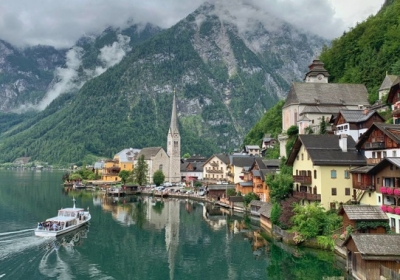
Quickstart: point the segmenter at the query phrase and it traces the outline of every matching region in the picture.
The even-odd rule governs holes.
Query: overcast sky
[[[98,33],[110,26],[123,26],[130,18],[134,22],[151,22],[159,26],[166,28],[171,26],[192,12],[206,0],[70,0],[0,0],[0,38],[20,47],[39,44],[50,45],[57,47],[71,47],[78,38],[84,34]],[[366,19],[369,15],[374,14],[381,8],[384,0],[243,0],[256,6],[261,10],[271,13],[288,21],[298,27],[330,39],[340,36],[345,30]],[[219,0],[229,3],[230,0]],[[218,0],[210,0],[211,3]]]

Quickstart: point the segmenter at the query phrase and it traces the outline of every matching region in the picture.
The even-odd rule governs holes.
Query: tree
[[[197,188],[202,187],[202,183],[200,181],[196,181],[194,184],[195,187]]]
[[[127,170],[123,170],[121,171],[120,171],[118,175],[121,179],[123,184],[125,184],[127,180],[131,174],[132,173]]]
[[[186,159],[190,158],[191,155],[189,153],[185,153],[183,156],[184,159]]]
[[[137,165],[134,169],[133,173],[135,181],[141,186],[147,183],[148,164],[146,163],[144,159],[144,155],[141,155],[138,160]]]
[[[327,124],[325,120],[325,118],[323,115],[320,123],[320,129],[319,134],[326,134],[327,132]]]
[[[165,180],[165,176],[162,171],[163,170],[157,170],[153,175],[153,181],[155,185],[156,183],[156,187],[157,186],[161,185],[164,181]]]
[[[231,188],[229,188],[228,190],[227,188],[226,194],[228,197],[231,196],[236,196],[236,192],[235,189]]]
[[[246,194],[243,199],[243,200],[245,207],[247,207],[253,199],[254,200],[259,200],[259,198],[256,193],[251,192],[247,194]]]
[[[70,175],[69,178],[71,181],[78,180],[82,180],[82,176],[78,173],[74,173]]]
[[[313,203],[305,205],[296,204],[293,210],[295,214],[292,218],[293,226],[292,230],[299,232],[305,239],[309,239],[323,234],[323,228],[326,214],[323,207],[317,203]]]

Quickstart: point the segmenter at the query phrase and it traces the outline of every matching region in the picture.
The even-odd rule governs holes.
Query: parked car
[[[155,188],[157,191],[162,191],[166,188],[163,186],[159,186]]]
[[[201,188],[200,188],[198,192],[198,195],[203,196],[205,195],[205,189]]]
[[[172,183],[168,182],[164,182],[163,186],[166,187],[172,187]]]

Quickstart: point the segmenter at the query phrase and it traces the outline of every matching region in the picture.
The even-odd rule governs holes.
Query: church
[[[173,100],[171,118],[170,124],[167,137],[167,152],[161,147],[148,147],[141,149],[125,149],[116,154],[112,160],[105,161],[102,165],[102,181],[119,181],[118,173],[123,170],[132,171],[138,160],[143,154],[144,159],[148,166],[147,182],[152,185],[153,181],[153,175],[157,170],[161,170],[165,176],[165,182],[177,183],[181,181],[180,166],[181,154],[181,139],[178,127],[176,97],[174,93]]]

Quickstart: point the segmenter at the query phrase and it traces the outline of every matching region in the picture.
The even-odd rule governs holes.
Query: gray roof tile
[[[374,221],[372,220],[379,221],[385,221],[389,219],[387,215],[383,212],[379,206],[363,205],[344,205],[342,206],[343,208],[339,211],[341,212],[345,212],[351,221],[352,220],[361,220]]]

